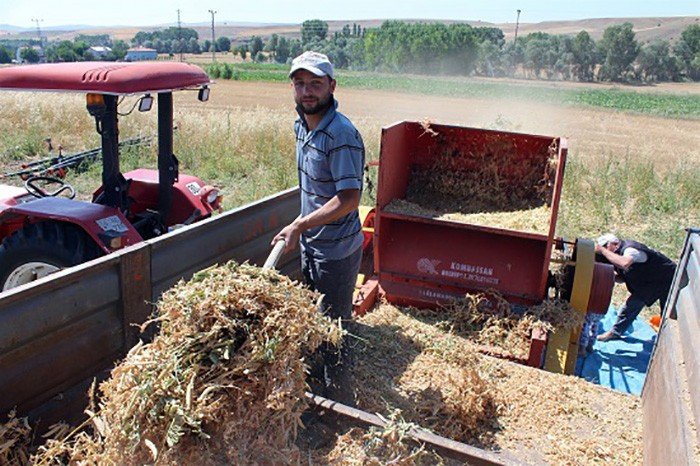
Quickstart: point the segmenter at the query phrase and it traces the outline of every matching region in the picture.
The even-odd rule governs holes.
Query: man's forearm
[[[601,252],[608,261],[615,266],[622,269],[626,270],[630,267],[633,262],[633,258],[623,256],[604,248]]]
[[[360,195],[358,191],[353,190],[348,192],[342,191],[335,196],[320,208],[306,216],[297,218],[294,222],[301,232],[312,228],[330,223],[344,216],[358,208]]]

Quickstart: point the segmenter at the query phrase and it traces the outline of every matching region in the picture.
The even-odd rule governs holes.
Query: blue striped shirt
[[[306,216],[320,208],[340,191],[350,189],[362,190],[362,181],[365,153],[365,149],[361,135],[347,117],[336,111],[338,101],[334,101],[315,130],[309,131],[302,113],[294,126],[296,137],[296,153],[301,195],[301,215]],[[331,223],[312,228],[302,233],[300,241],[303,250],[318,259],[337,260],[347,257],[361,246],[363,239],[358,211],[356,210]]]

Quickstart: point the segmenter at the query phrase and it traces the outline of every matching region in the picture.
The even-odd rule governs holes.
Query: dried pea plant
[[[224,464],[293,462],[300,455],[294,441],[301,414],[305,409],[305,358],[323,342],[338,343],[341,333],[339,328],[317,311],[313,293],[274,271],[265,271],[253,266],[231,263],[197,273],[188,283],[182,282],[164,294],[159,305],[159,316],[153,321],[162,327],[151,343],[137,345],[112,372],[111,377],[100,386],[101,400],[92,418],[93,435],[81,432],[61,441],[49,441],[33,459],[38,464]]]

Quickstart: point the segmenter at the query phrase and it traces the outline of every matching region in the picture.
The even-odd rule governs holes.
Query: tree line
[[[474,27],[464,24],[434,24],[387,21],[378,28],[365,31],[358,37],[325,37],[322,29],[316,28],[318,35],[302,45],[304,49],[314,49],[327,53],[337,65],[354,69],[403,73],[523,77],[527,78],[590,81],[635,81],[639,82],[672,81],[685,79],[700,80],[700,25],[695,24],[687,27],[674,45],[663,39],[641,44],[637,41],[631,23],[624,23],[606,28],[601,39],[596,41],[584,30],[573,36],[537,32],[506,41],[503,32],[496,28]]]
[[[247,40],[235,42],[223,35],[213,43],[209,40],[200,41],[195,29],[171,27],[151,32],[140,31],[131,40],[131,45],[153,48],[159,53],[201,53],[209,51],[232,52],[247,60],[287,63],[294,57],[306,50],[314,50],[327,54],[338,68],[403,73],[461,75],[590,81],[652,82],[660,81],[700,80],[700,24],[689,25],[674,44],[660,39],[645,43],[637,41],[631,22],[607,27],[597,42],[584,30],[573,36],[536,32],[507,41],[501,29],[489,27],[473,27],[466,24],[414,23],[387,21],[377,28],[367,29],[355,23],[331,34],[325,21],[315,19],[302,22],[300,38],[290,38],[274,34],[269,37],[254,36]],[[101,45],[111,47],[112,51],[108,59],[122,60],[129,48],[125,40],[112,41],[108,35],[80,35],[72,40],[51,42],[44,48],[46,61],[77,61],[94,59],[89,50],[90,46]],[[10,62],[17,47],[16,43],[0,40],[0,63]],[[22,51],[23,58],[31,62],[39,59],[35,50],[30,47]]]

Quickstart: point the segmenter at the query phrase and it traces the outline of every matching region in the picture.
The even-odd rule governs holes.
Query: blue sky
[[[238,0],[207,0],[198,2],[179,0],[0,0],[0,24],[9,24],[22,27],[34,27],[33,19],[40,19],[42,27],[73,24],[142,26],[175,22],[177,17],[176,9],[180,8],[183,23],[196,23],[210,20],[209,9],[216,10],[216,22],[232,22],[299,23],[305,19],[318,18],[326,20],[389,19],[407,19],[411,18],[477,20],[499,23],[514,22],[516,9],[522,9],[521,22],[611,17],[700,16],[700,0],[670,0],[660,1],[628,0],[520,0],[476,0],[472,1],[440,0],[421,1],[415,0]]]

